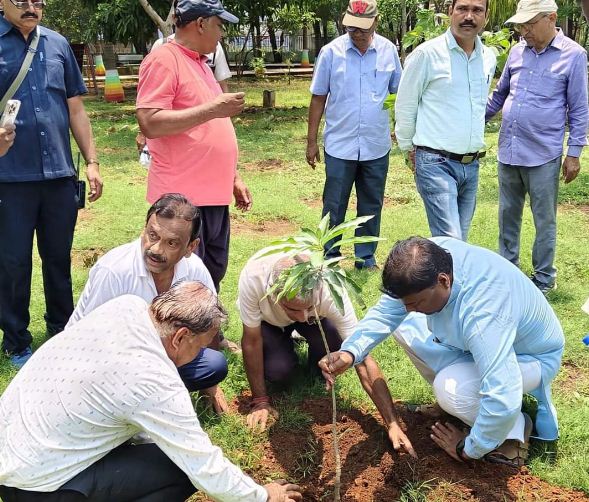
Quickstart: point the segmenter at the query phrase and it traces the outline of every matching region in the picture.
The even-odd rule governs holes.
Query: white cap
[[[518,4],[516,14],[505,22],[505,24],[511,23],[518,24],[523,24],[529,22],[536,16],[541,13],[548,13],[557,12],[558,6],[554,0],[521,0]]]

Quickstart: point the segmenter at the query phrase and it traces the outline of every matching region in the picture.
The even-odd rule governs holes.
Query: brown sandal
[[[533,427],[533,423],[530,417],[524,412],[525,425],[524,432],[524,437],[525,441],[523,443],[517,440],[511,439],[506,441],[496,449],[489,453],[483,458],[490,463],[497,463],[507,465],[514,467],[520,467],[526,464],[529,454],[529,440]]]

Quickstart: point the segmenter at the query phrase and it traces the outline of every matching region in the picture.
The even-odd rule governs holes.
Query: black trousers
[[[195,252],[200,257],[211,276],[217,292],[220,290],[220,283],[225,275],[228,264],[228,260],[230,236],[230,219],[228,206],[204,206],[199,208],[202,220],[202,227],[199,245]]]
[[[73,178],[60,179],[36,182],[0,183],[0,328],[3,332],[2,350],[9,353],[19,353],[31,344],[32,336],[28,329],[30,319],[29,308],[31,292],[32,258],[33,238],[36,233],[38,250],[41,258],[46,310],[45,319],[49,332],[57,332],[63,329],[73,311],[73,301],[71,277],[71,260],[70,256],[77,215],[77,206],[75,198],[75,182]]]
[[[3,502],[178,502],[183,502],[197,491],[184,472],[179,468],[154,444],[128,445],[126,444],[117,448],[76,476],[56,491],[52,492],[35,492],[0,486],[0,496]]]

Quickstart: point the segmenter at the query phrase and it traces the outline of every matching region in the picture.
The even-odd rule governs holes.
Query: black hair
[[[192,227],[190,241],[191,242],[198,238],[200,233],[202,223],[201,216],[199,209],[195,206],[184,196],[178,193],[168,193],[163,195],[152,205],[148,211],[146,219],[146,225],[153,214],[168,219],[180,218],[192,222]]]
[[[489,0],[486,0],[485,3],[485,13],[488,9]],[[452,7],[453,9],[455,5],[457,0],[452,0]]]
[[[438,281],[439,274],[444,273],[452,277],[453,267],[453,261],[450,253],[430,240],[420,237],[414,236],[396,243],[387,258],[382,275],[382,292],[394,298],[402,298],[412,294],[417,293],[435,285]]]

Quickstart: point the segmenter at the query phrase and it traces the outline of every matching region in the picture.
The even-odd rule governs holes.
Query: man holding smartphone
[[[39,25],[46,5],[45,1],[0,0],[0,53],[4,55],[0,61],[0,100],[5,96],[20,71],[27,52],[34,51],[34,56],[23,81],[11,98],[21,102],[14,126],[0,127],[0,264],[0,328],[3,332],[2,350],[18,369],[31,357],[32,334],[29,330],[33,240],[35,235],[42,265],[46,309],[45,319],[48,336],[63,330],[73,310],[70,255],[77,214],[76,172],[71,154],[70,135],[71,131],[86,162],[90,201],[96,201],[102,194],[102,183],[90,123],[81,98],[87,91],[72,51],[67,41],[59,34]],[[37,48],[30,47],[39,36]]]

